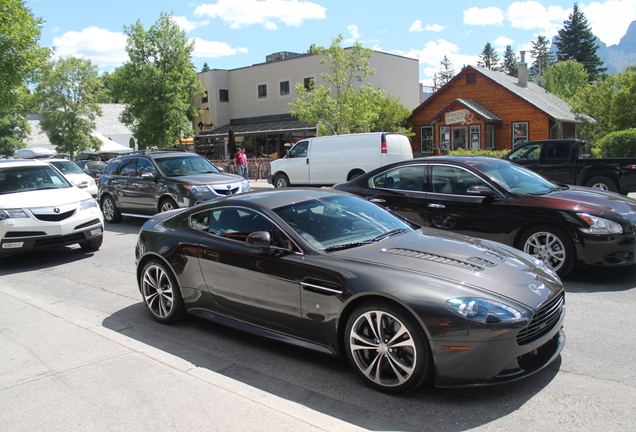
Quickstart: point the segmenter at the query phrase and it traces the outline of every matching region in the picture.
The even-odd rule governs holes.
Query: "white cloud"
[[[107,68],[120,66],[124,62],[128,60],[128,56],[125,50],[127,37],[123,33],[117,32],[113,32],[95,27],[88,27],[79,32],[75,31],[69,31],[53,39],[53,44],[56,48],[56,55],[61,57],[72,56],[88,58],[101,68]]]
[[[559,6],[550,6],[546,8],[539,1],[525,1],[523,2],[515,2],[510,5],[507,11],[506,17],[514,28],[520,28],[525,30],[536,29],[540,30],[542,34],[554,36],[563,25],[563,21],[571,14],[571,9],[565,9]]]
[[[291,0],[218,0],[217,4],[202,4],[195,9],[194,14],[198,16],[206,15],[212,18],[218,18],[229,23],[232,29],[255,24],[260,24],[269,29],[276,29],[276,21],[289,26],[299,26],[307,19],[326,19],[326,8],[318,4],[307,1]]]
[[[233,48],[225,42],[212,41],[208,41],[198,38],[194,38],[195,48],[194,46],[193,57],[215,58],[243,53],[247,53],[249,49],[242,47]]]
[[[636,0],[609,0],[604,2],[593,2],[587,5],[583,3],[579,5],[581,10],[584,14],[593,33],[609,46],[619,44],[620,40],[625,34],[631,22],[636,20]]]
[[[464,20],[464,24],[473,25],[502,25],[504,18],[504,12],[500,9],[496,7],[490,7],[482,9],[475,7],[471,7],[463,12]]]
[[[359,32],[358,27],[357,25],[350,25],[348,26],[347,27],[347,31],[348,30],[351,36],[351,39],[356,40],[358,40],[360,37],[361,36]]]
[[[438,24],[428,24],[424,27],[422,27],[422,22],[421,20],[418,20],[414,21],[409,30],[409,32],[417,32],[425,30],[436,32],[438,32],[442,31],[445,27]]]
[[[506,46],[511,45],[512,47],[513,41],[513,40],[503,36],[496,38],[493,43],[494,47],[500,49],[505,50]]]
[[[208,24],[208,21],[189,21],[186,17],[182,16],[172,16],[172,18],[179,27],[184,31],[189,32],[195,29],[200,26]]]

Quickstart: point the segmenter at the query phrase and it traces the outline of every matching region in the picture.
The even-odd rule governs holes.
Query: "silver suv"
[[[224,173],[206,159],[194,153],[169,151],[142,151],[114,158],[109,161],[104,174],[100,177],[98,194],[104,219],[110,223],[118,223],[123,215],[142,217],[148,217],[160,212],[189,207],[201,202],[228,195],[250,191],[249,182],[239,175]]]

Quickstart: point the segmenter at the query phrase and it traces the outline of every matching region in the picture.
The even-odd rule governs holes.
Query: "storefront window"
[[[421,126],[421,153],[426,154],[433,153],[434,149],[434,135],[433,137],[434,131],[433,126]]]
[[[478,125],[474,125],[470,126],[470,149],[475,150],[477,150],[481,148],[481,127]]]
[[[486,125],[486,140],[485,138],[486,149],[492,150],[495,149],[495,142],[494,137],[495,133],[494,129],[494,125]]]
[[[513,122],[512,125],[512,144],[513,148],[523,143],[528,141],[529,126],[528,122]]]
[[[450,148],[450,127],[444,126],[446,127],[440,127],[440,149],[444,151],[448,151]]]

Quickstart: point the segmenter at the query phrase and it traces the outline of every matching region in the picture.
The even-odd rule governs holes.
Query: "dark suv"
[[[201,202],[228,195],[251,191],[248,182],[241,176],[225,173],[204,158],[196,154],[184,152],[142,151],[114,158],[109,161],[104,173],[100,178],[98,194],[103,215],[106,222],[115,223],[120,222],[122,215],[148,217],[160,212],[183,207],[189,207]]]

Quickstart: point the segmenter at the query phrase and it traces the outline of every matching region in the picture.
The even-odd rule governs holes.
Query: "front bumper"
[[[636,237],[633,233],[620,235],[610,236],[588,235],[584,234],[580,237],[581,241],[576,243],[577,254],[577,258],[586,265],[597,266],[626,266],[636,264]]]

